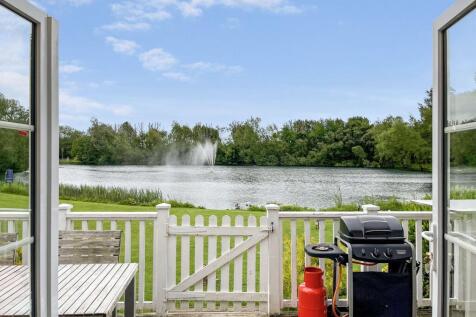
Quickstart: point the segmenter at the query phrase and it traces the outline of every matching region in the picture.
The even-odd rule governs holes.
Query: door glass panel
[[[449,308],[450,316],[476,317],[476,187],[476,38],[474,34],[476,27],[476,12],[474,10],[456,24],[447,30],[447,84],[446,125],[453,129],[446,129],[446,137],[447,151],[446,156],[447,178],[446,192],[447,200],[447,219],[448,263],[447,267],[448,277],[448,297],[453,299],[446,301],[451,303]]]
[[[31,82],[32,70],[32,23],[0,5],[0,180],[0,276],[12,266],[24,265],[14,269],[8,279],[0,279],[0,315],[27,315],[30,310],[30,304],[29,299],[31,295],[29,273],[34,268],[29,264],[34,263],[30,257],[31,238],[30,221],[32,199],[30,192],[30,184],[34,183],[31,178],[32,144],[31,131],[33,130],[31,114],[32,87]]]
[[[471,122],[476,122],[476,38],[475,34],[476,26],[476,11],[474,10],[447,31],[447,96],[447,126],[451,126]]]
[[[20,131],[0,128],[0,174],[1,178],[0,187],[0,208],[23,209],[30,209],[29,192],[30,171],[29,162],[29,132],[25,131]]]
[[[13,113],[4,113],[0,107],[0,112],[1,120],[19,123],[29,123],[29,116],[27,115],[30,109],[31,100],[31,85],[32,35],[32,23],[26,20],[0,5],[0,96],[2,99],[10,102],[15,101],[19,109]]]

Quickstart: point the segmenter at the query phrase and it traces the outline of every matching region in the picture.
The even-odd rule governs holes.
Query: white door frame
[[[445,317],[449,315],[446,304],[447,300],[447,288],[448,288],[446,276],[447,246],[444,236],[446,232],[447,221],[446,214],[446,201],[444,187],[446,182],[445,167],[445,153],[446,149],[444,137],[446,85],[446,30],[461,19],[476,7],[476,0],[456,0],[454,4],[449,8],[434,22],[433,29],[433,120],[433,138],[432,167],[433,187],[432,191],[433,201],[433,225],[432,229],[435,235],[433,243],[434,247],[434,262],[431,277],[433,281],[431,293],[433,312],[433,317]]]
[[[33,185],[34,191],[31,196],[34,201],[34,209],[31,215],[31,223],[35,225],[30,230],[34,240],[31,250],[31,263],[34,267],[31,280],[32,290],[32,310],[31,315],[37,317],[51,317],[58,316],[57,305],[57,252],[58,244],[57,240],[58,199],[58,64],[58,26],[55,20],[26,0],[0,0],[0,5],[9,9],[28,20],[34,25],[35,44],[34,57],[34,69],[32,69],[32,78],[34,82],[34,98],[35,126],[33,134],[35,142],[33,148],[35,160],[32,164],[36,181]]]

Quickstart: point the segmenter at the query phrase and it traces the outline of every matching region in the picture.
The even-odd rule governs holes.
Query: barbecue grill
[[[333,285],[334,298],[329,308],[330,316],[369,317],[416,317],[415,283],[416,267],[413,245],[405,239],[404,230],[399,220],[390,216],[345,216],[340,219],[340,231],[333,244],[324,244],[306,245],[305,250],[308,255],[314,257],[334,260]],[[339,306],[336,296],[339,290],[342,274],[342,269],[344,265],[347,272],[347,305]],[[359,272],[354,270],[353,264],[361,264],[365,269]],[[387,268],[382,270],[385,264]]]

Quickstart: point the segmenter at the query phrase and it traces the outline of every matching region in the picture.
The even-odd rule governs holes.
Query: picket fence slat
[[[217,257],[217,236],[208,236],[208,258],[207,263],[209,263]],[[214,272],[208,276],[207,281],[207,292],[216,292],[216,272]],[[216,216],[213,215],[209,217],[209,227],[217,227],[218,222]],[[207,308],[211,310],[215,310],[215,302],[207,302]]]
[[[247,283],[246,281],[247,288],[247,292],[255,292],[256,288],[256,247],[254,246],[248,250],[247,255]],[[256,216],[248,216],[248,227],[256,227]],[[256,303],[247,303],[247,308],[254,309]]]
[[[7,232],[10,233],[15,233],[15,221],[11,220],[7,222]]]
[[[125,254],[124,259],[125,263],[130,263],[131,261],[131,221],[125,221],[125,230],[124,234],[125,238],[125,243],[124,250]]]
[[[243,274],[243,256],[241,255],[235,259],[234,264],[234,287],[233,292],[242,292]],[[238,215],[235,219],[235,227],[243,227],[244,223],[242,215]],[[235,302],[233,305],[234,311],[242,311],[241,305],[242,306],[240,302]],[[235,247],[243,241],[243,237],[238,235],[235,239]]]
[[[293,304],[293,305],[297,304],[297,260],[296,229],[296,220],[291,220],[291,254],[291,300]]]
[[[145,222],[140,220],[139,225],[139,269],[138,276],[139,274],[138,285],[138,293],[139,309],[143,309],[145,297],[145,240]]]
[[[203,239],[205,239],[201,236],[195,236],[195,247],[194,262],[195,272],[199,271],[203,266],[203,246],[204,248]],[[195,226],[204,226],[204,217],[201,215],[197,215],[195,218]],[[198,291],[199,292],[203,291],[203,280],[200,280],[200,282],[196,283],[194,287],[194,291]],[[194,306],[195,310],[199,311],[203,309],[203,302],[195,301]]]
[[[310,244],[310,221],[309,219],[305,219],[304,222],[304,245],[306,245]],[[310,257],[306,254],[304,254],[305,259],[304,260],[305,265],[306,267],[311,265],[311,257]]]
[[[269,268],[268,253],[268,241],[264,240],[260,243],[259,250],[260,248],[259,255],[260,266],[259,287],[259,292],[264,293],[268,293],[268,272]],[[263,215],[260,219],[260,228],[267,228],[267,217]],[[261,302],[259,305],[259,311],[266,313],[268,308],[267,302]]]
[[[176,236],[169,236],[167,240],[167,288],[169,289],[176,285],[177,260],[176,251],[177,253],[177,240]],[[176,309],[176,301],[168,301],[167,304],[167,310],[172,311]],[[168,221],[170,225],[177,225],[177,218],[175,215],[171,215]]]
[[[415,237],[416,259],[420,264],[420,269],[416,277],[416,292],[417,302],[420,306],[423,296],[423,280],[422,276],[423,272],[423,242],[421,238],[420,239],[422,232],[422,221],[418,219],[415,223]]]
[[[190,275],[190,236],[181,236],[181,257],[180,255],[181,262],[181,282]],[[186,227],[190,226],[190,216],[186,214],[182,216],[182,227]],[[180,305],[182,309],[189,309],[189,301],[181,301]]]
[[[229,286],[230,266],[228,263],[221,268],[220,273],[220,292],[229,292],[230,290]],[[226,236],[221,237],[221,254],[227,253],[230,249],[230,237]],[[227,228],[231,227],[231,219],[228,215],[224,215],[222,219],[222,227]],[[228,302],[223,301],[220,305],[221,310],[225,311],[228,310]]]
[[[319,220],[318,224],[319,228],[319,243],[325,243],[325,224],[326,224],[324,220]],[[319,259],[319,267],[323,270],[325,270],[325,260],[323,259]]]

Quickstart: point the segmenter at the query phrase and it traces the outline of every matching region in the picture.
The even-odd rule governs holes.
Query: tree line
[[[83,164],[103,165],[108,164],[147,164],[154,165],[165,164],[168,155],[172,151],[179,156],[185,156],[198,144],[209,141],[217,144],[216,165],[297,166],[362,167],[412,169],[421,170],[428,169],[431,164],[431,91],[428,91],[425,99],[419,106],[419,116],[406,120],[397,116],[391,116],[373,123],[363,116],[352,117],[346,120],[338,119],[304,120],[289,121],[280,127],[273,125],[264,126],[259,118],[253,118],[243,121],[235,121],[225,127],[213,127],[198,123],[192,127],[174,122],[169,132],[161,128],[159,124],[154,124],[134,126],[127,122],[117,125],[106,124],[93,119],[87,131],[83,132],[67,126],[60,126],[60,158]]]

